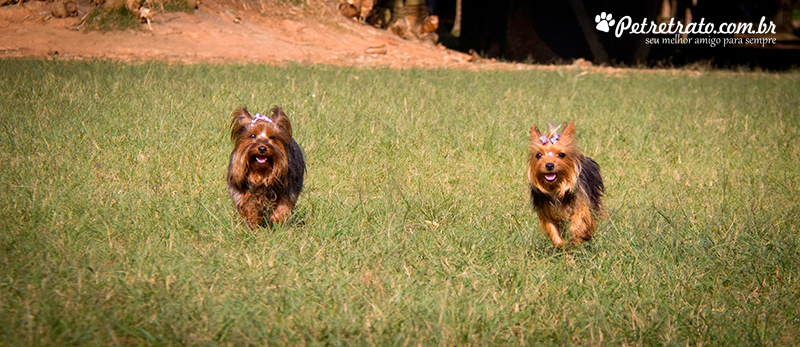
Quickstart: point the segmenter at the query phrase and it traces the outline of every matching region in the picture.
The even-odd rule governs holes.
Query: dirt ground
[[[80,23],[80,18],[54,18],[49,15],[48,5],[42,1],[32,1],[0,7],[0,57],[28,57],[70,59],[108,58],[122,61],[161,60],[188,63],[208,62],[276,64],[299,63],[318,63],[342,66],[378,66],[398,68],[417,67],[436,68],[441,67],[471,69],[530,69],[531,65],[495,62],[430,44],[407,41],[389,32],[354,22],[339,15],[332,3],[319,3],[296,8],[249,8],[231,0],[209,0],[202,3],[194,13],[156,13],[149,26],[142,24],[142,30],[129,30],[103,33],[76,29]]]

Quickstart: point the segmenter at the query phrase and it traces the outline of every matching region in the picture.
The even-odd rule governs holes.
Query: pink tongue
[[[551,181],[555,180],[557,175],[553,173],[554,174],[545,174],[545,176],[544,176],[547,181]]]
[[[260,164],[262,164],[266,163],[267,159],[267,158],[256,157],[256,161]]]

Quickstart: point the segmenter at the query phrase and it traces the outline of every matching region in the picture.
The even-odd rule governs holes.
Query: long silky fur
[[[601,199],[605,191],[604,184],[600,172],[599,166],[591,157],[584,156],[581,161],[582,165],[582,169],[579,175],[580,188],[587,194],[593,210],[599,215],[603,214]]]
[[[275,135],[275,146],[281,146],[271,151],[270,159],[272,167],[266,175],[252,169],[247,146],[249,139],[248,128],[253,118],[244,107],[234,112],[230,126],[231,130],[231,139],[234,144],[234,148],[230,155],[227,178],[229,192],[234,204],[242,215],[253,211],[245,211],[245,201],[250,204],[263,207],[259,213],[264,215],[270,212],[274,204],[279,198],[283,197],[291,201],[293,206],[302,190],[305,167],[304,155],[300,147],[292,137],[291,123],[280,107],[276,107],[271,110],[270,118],[279,131]]]
[[[531,193],[530,191],[532,205],[537,208],[541,208],[546,204],[551,204],[558,207],[566,206],[571,204],[576,195],[581,195],[585,194],[591,203],[592,209],[597,213],[602,215],[602,197],[605,191],[604,184],[600,174],[599,165],[591,158],[583,155],[580,160],[580,169],[577,180],[579,184],[573,184],[559,189],[556,200],[553,195],[545,192],[540,188],[535,185],[531,185]]]
[[[605,190],[599,166],[593,159],[582,154],[574,141],[574,123],[569,123],[555,144],[544,144],[538,139],[543,135],[535,125],[531,127],[530,154],[526,174],[529,183],[531,203],[537,212],[544,232],[548,235],[547,228],[554,224],[560,229],[564,227],[567,221],[578,218],[579,224],[572,224],[573,244],[591,239],[597,219],[604,216],[601,200]],[[560,176],[555,184],[546,182],[543,177],[544,170],[542,166],[548,163],[556,163],[556,168],[553,172]],[[549,153],[565,153],[565,158],[552,159],[536,158],[537,153]],[[555,136],[558,128],[551,125],[546,137],[548,140]],[[553,237],[553,243],[560,246],[560,237],[550,232],[548,236]]]

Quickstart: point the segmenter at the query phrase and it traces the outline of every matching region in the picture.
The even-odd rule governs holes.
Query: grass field
[[[579,70],[544,71],[366,70],[317,66],[262,67],[0,60],[0,345],[282,345],[286,344],[375,345],[564,345],[790,345],[800,338],[800,73],[668,72],[583,73]],[[241,106],[263,113],[274,105],[284,106],[307,158],[306,187],[288,224],[251,232],[234,212],[224,182],[230,146],[227,127],[231,111]],[[539,231],[523,178],[529,126],[575,119],[579,145],[600,163],[606,184],[608,214],[591,244],[567,251],[556,250]]]

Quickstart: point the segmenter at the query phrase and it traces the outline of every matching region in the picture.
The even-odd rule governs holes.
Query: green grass
[[[169,12],[183,12],[192,13],[196,7],[198,1],[194,0],[156,0],[151,7],[156,8],[163,7],[164,11]]]
[[[108,10],[98,7],[90,12],[86,20],[86,27],[90,30],[105,32],[120,30],[141,30],[141,26],[137,17],[123,4],[122,5],[112,10]]]
[[[0,345],[244,345],[325,344],[338,345],[571,344],[648,345],[788,345],[800,341],[800,87],[800,74],[713,72],[627,72],[615,76],[567,69],[548,71],[363,70],[317,66],[263,67],[0,60]],[[231,111],[242,105],[262,114],[273,105],[284,106],[307,158],[306,186],[289,224],[250,232],[233,210],[224,182],[230,146],[227,127]],[[530,208],[523,173],[530,125],[576,120],[579,145],[600,163],[606,184],[608,214],[592,243],[569,251],[556,250],[538,230],[536,217]]]
[[[86,22],[86,29],[91,30],[104,32],[126,30],[143,30],[138,16],[130,11],[123,0],[122,2],[116,2],[117,7],[110,10],[104,7],[97,7],[89,13]],[[156,0],[142,4],[148,8],[155,12],[184,12],[191,13],[194,11],[196,2],[189,0]]]

